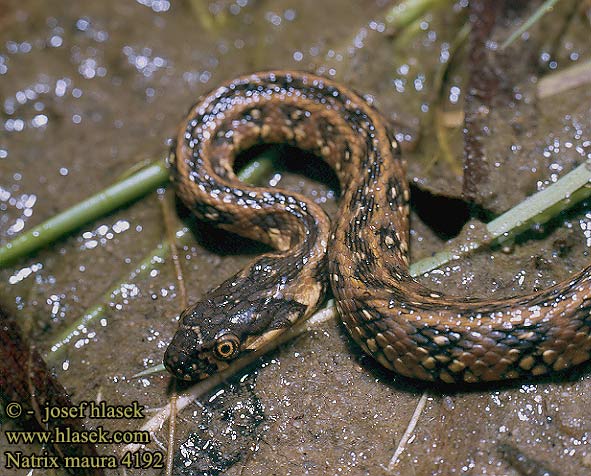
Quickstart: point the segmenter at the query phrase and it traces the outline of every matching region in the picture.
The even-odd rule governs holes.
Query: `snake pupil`
[[[236,352],[238,348],[238,345],[236,341],[226,339],[218,343],[215,348],[216,353],[218,357],[224,359],[228,359],[232,357]]]

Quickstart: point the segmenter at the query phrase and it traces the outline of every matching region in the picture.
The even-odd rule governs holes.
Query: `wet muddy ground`
[[[467,48],[460,32],[468,17],[467,2],[446,2],[404,30],[393,28],[384,20],[393,3],[384,0],[344,1],[188,1],[148,0],[56,2],[3,0],[0,5],[0,245],[116,180],[138,161],[164,158],[179,121],[195,99],[222,81],[253,70],[280,68],[313,70],[338,79],[372,97],[396,129],[409,165],[409,181],[413,184],[412,261],[416,261],[442,249],[470,217],[490,219],[588,159],[591,149],[591,87],[574,88],[542,100],[536,97],[536,84],[544,75],[591,58],[589,14],[582,2],[565,2],[509,50],[505,61],[515,65],[503,79],[498,100],[481,139],[490,170],[471,205],[462,201],[462,114],[467,82]],[[295,339],[184,409],[177,417],[174,475],[384,474],[424,391],[428,400],[414,431],[390,474],[466,474],[517,475],[540,464],[560,475],[591,474],[589,365],[548,380],[476,387],[432,388],[387,372],[360,351],[336,320]],[[136,400],[152,410],[166,405],[172,380],[166,373],[134,378],[137,373],[159,362],[174,332],[181,302],[170,258],[144,278],[126,278],[144,256],[165,238],[163,209],[190,220],[168,192],[159,191],[82,228],[73,235],[0,272],[0,298],[41,352],[48,352],[58,336],[123,277],[124,283],[104,314],[68,345],[63,355],[47,358],[74,401],[101,400],[122,406]],[[583,203],[519,238],[513,246],[482,251],[421,278],[434,287],[465,296],[509,296],[547,287],[587,264],[591,239],[591,203]],[[194,239],[182,249],[181,262],[190,302],[238,270],[261,248],[193,223]],[[327,185],[284,171],[268,178],[277,185],[308,192],[334,212],[335,192]],[[511,11],[494,34],[500,42],[533,11],[537,2]],[[453,161],[440,152],[434,110],[443,113]],[[87,421],[88,428],[103,424],[107,430],[140,428],[141,422],[120,420]],[[166,424],[147,448],[155,452],[167,446]],[[0,435],[0,452],[20,449],[27,454],[40,448],[10,446]],[[120,445],[103,445],[100,454],[119,454]],[[131,470],[127,474],[162,474],[162,470]]]

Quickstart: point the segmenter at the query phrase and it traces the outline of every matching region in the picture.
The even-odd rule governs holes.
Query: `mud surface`
[[[333,76],[372,98],[395,127],[409,163],[409,181],[413,184],[412,257],[414,262],[441,249],[469,217],[469,205],[461,201],[462,107],[465,94],[466,48],[454,46],[468,13],[465,2],[449,3],[401,32],[383,23],[390,4],[384,0],[276,1],[239,0],[217,1],[120,0],[61,2],[3,0],[0,9],[0,245],[108,185],[141,160],[162,158],[181,118],[192,103],[219,82],[249,71],[274,68],[307,69]],[[429,399],[391,475],[517,474],[524,456],[558,474],[591,474],[590,432],[591,382],[588,365],[550,380],[481,387],[432,389],[384,371],[357,348],[336,320],[301,336],[185,408],[177,417],[173,475],[324,475],[381,475],[389,463],[424,391]],[[81,330],[60,355],[46,357],[74,401],[90,400],[122,405],[135,401],[156,410],[168,402],[171,379],[164,373],[141,378],[133,375],[158,363],[174,332],[181,305],[175,273],[169,257],[146,277],[129,277],[146,254],[165,238],[163,208],[191,224],[194,236],[180,254],[190,302],[239,269],[261,248],[192,223],[162,190],[88,225],[33,256],[0,271],[0,297],[42,353],[114,284],[123,281],[99,318]],[[591,154],[591,87],[578,87],[538,101],[534,86],[545,74],[590,59],[589,16],[573,2],[562,2],[564,11],[554,11],[532,37],[523,38],[504,61],[530,61],[506,78],[513,100],[498,106],[487,120],[492,127],[483,141],[492,169],[480,195],[478,216],[501,212],[570,170]],[[469,296],[509,296],[547,287],[587,264],[591,239],[591,203],[583,203],[542,227],[527,233],[512,247],[484,251],[421,278],[446,291]],[[336,194],[329,186],[283,170],[269,178],[271,183],[308,192],[334,212]],[[441,154],[433,121],[436,107],[442,112],[453,157],[451,163]],[[144,420],[88,420],[89,428],[138,429]],[[511,32],[530,11],[517,8],[496,34]],[[159,452],[167,447],[167,423],[154,435],[148,449]],[[0,455],[7,451],[40,452],[40,447],[9,445],[0,434]],[[102,445],[98,451],[105,455],[120,454],[123,445]],[[127,474],[162,474],[162,470],[127,469]],[[453,51],[454,66],[442,72]],[[121,468],[107,474],[124,474]]]

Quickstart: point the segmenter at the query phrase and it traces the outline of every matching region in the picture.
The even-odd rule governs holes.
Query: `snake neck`
[[[271,294],[278,278],[288,282],[281,290],[283,295],[306,304],[306,314],[315,309],[323,296],[326,280],[322,273],[326,268],[326,256],[331,227],[330,221],[319,206],[307,198],[297,194],[248,186],[238,181],[233,170],[235,158],[240,152],[260,144],[284,143],[315,154],[336,171],[343,193],[339,214],[333,233],[334,255],[340,252],[354,253],[355,266],[343,256],[334,257],[339,269],[332,274],[355,279],[364,285],[374,282],[376,288],[395,277],[407,276],[408,260],[408,208],[409,192],[406,182],[400,179],[404,174],[397,143],[381,116],[362,98],[352,91],[329,80],[311,75],[277,71],[242,77],[219,87],[192,107],[177,138],[177,144],[170,158],[178,195],[197,216],[221,228],[267,244],[277,250],[258,259],[238,276],[242,282],[258,281],[260,289],[268,287]],[[263,275],[255,270],[268,270]]]
[[[294,296],[314,280],[320,280],[320,270],[324,269],[331,225],[323,210],[308,198],[297,194],[246,186],[238,181],[233,170],[235,157],[242,151],[260,144],[285,143],[317,155],[335,170],[344,194],[335,233],[345,240],[348,236],[351,247],[368,267],[361,269],[364,281],[378,279],[378,251],[365,246],[374,242],[376,238],[364,235],[374,232],[380,233],[384,248],[390,255],[380,279],[387,279],[389,269],[397,268],[402,275],[408,266],[408,189],[406,183],[395,178],[404,173],[398,154],[398,145],[378,113],[355,93],[320,77],[278,71],[239,78],[213,91],[192,108],[177,139],[177,146],[171,157],[173,164],[173,176],[179,196],[195,214],[219,227],[267,244],[280,251],[262,258],[276,261],[270,268],[287,270],[298,275],[302,284],[294,284]]]

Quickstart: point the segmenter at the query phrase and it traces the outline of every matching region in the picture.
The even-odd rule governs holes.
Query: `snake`
[[[177,196],[198,218],[224,230],[268,245],[270,249],[181,313],[177,330],[165,352],[164,365],[179,380],[200,380],[227,368],[234,361],[260,348],[318,309],[330,287],[343,325],[357,345],[384,367],[409,378],[446,384],[483,382],[532,377],[559,372],[590,359],[591,266],[537,293],[497,300],[453,296],[428,288],[409,275],[409,189],[399,145],[393,129],[382,114],[365,97],[331,79],[301,71],[277,70],[245,75],[224,83],[202,97],[183,120],[168,159]],[[262,144],[287,144],[312,154],[333,168],[341,189],[338,213],[332,221],[317,203],[305,196],[271,187],[254,187],[241,182],[233,170],[237,154]]]

